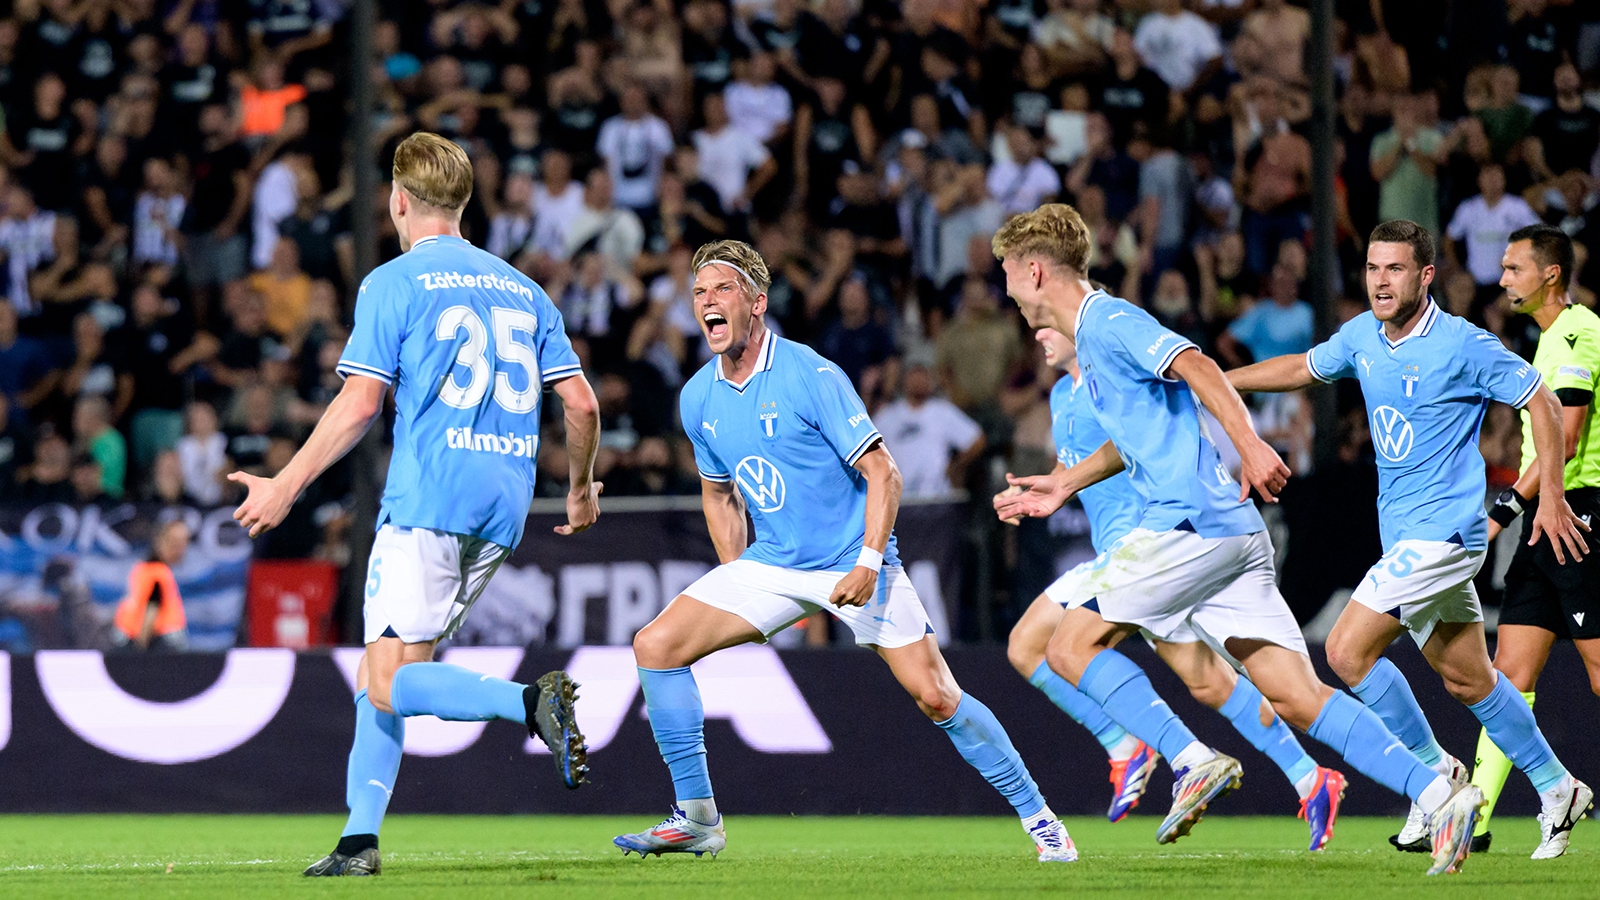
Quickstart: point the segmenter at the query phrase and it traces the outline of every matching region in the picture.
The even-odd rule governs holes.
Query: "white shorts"
[[[1439,622],[1462,623],[1483,621],[1481,605],[1473,581],[1483,562],[1485,551],[1469,551],[1454,542],[1403,540],[1398,542],[1372,567],[1352,594],[1351,600],[1377,612],[1395,615],[1410,632],[1419,647],[1424,645]]]
[[[858,644],[891,649],[915,643],[934,631],[909,577],[900,566],[883,566],[874,598],[863,607],[836,607],[827,600],[845,572],[790,569],[739,558],[715,568],[683,590],[683,594],[708,605],[741,616],[767,638],[821,609],[850,627]]]
[[[452,635],[511,549],[483,539],[424,528],[401,527],[386,523],[377,530],[370,556],[364,594],[364,642],[370,644],[390,630],[406,643],[428,642]]]
[[[1274,583],[1273,548],[1265,531],[1222,538],[1205,538],[1188,531],[1157,532],[1137,527],[1090,564],[1077,583],[1075,594],[1063,604],[1071,608],[1092,603],[1107,622],[1138,625],[1156,639],[1173,643],[1205,642],[1231,661],[1223,645],[1230,638],[1262,640],[1303,653],[1307,650],[1301,630]]]

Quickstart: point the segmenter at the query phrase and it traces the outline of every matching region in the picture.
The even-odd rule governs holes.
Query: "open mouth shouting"
[[[727,319],[722,313],[715,311],[707,311],[703,316],[703,322],[710,340],[719,340],[727,335],[730,327]]]

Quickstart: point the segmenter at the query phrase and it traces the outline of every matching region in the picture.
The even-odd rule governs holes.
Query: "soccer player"
[[[565,785],[575,789],[586,775],[586,748],[574,718],[575,684],[562,672],[551,672],[528,686],[431,660],[436,642],[455,632],[495,571],[521,538],[534,485],[542,390],[552,386],[565,408],[570,475],[565,536],[595,523],[601,486],[591,478],[599,433],[596,400],[565,334],[561,317],[543,290],[511,266],[461,239],[460,215],[472,191],[472,166],[461,147],[437,135],[419,132],[402,141],[395,151],[389,208],[404,254],[372,271],[359,287],[354,328],[337,368],[346,383],[306,442],[280,474],[270,479],[235,472],[228,477],[249,489],[234,516],[253,538],[278,525],[306,486],[356,444],[379,416],[388,387],[395,386],[394,445],[368,569],[364,606],[366,652],[358,669],[355,736],[346,773],[349,817],[335,850],[304,872],[314,876],[373,875],[379,873],[378,833],[402,759],[405,716],[428,715],[459,721],[506,719],[521,723],[550,747]]]
[[[1593,522],[1600,519],[1600,421],[1593,409],[1600,382],[1600,319],[1590,309],[1574,303],[1568,288],[1575,261],[1572,241],[1562,230],[1548,225],[1532,225],[1512,233],[1502,259],[1502,284],[1513,312],[1530,315],[1542,330],[1533,364],[1561,405],[1565,497],[1575,512]],[[1494,665],[1533,706],[1535,685],[1556,639],[1571,639],[1587,667],[1592,688],[1600,693],[1600,553],[1558,564],[1551,544],[1531,541],[1532,515],[1524,518],[1522,537],[1507,570]],[[1489,514],[1487,541],[1491,541],[1539,496],[1541,468],[1534,452],[1533,416],[1523,409],[1523,473],[1516,483],[1500,495]],[[1488,822],[1511,765],[1485,729],[1480,738],[1472,780],[1486,795],[1485,811],[1475,836],[1474,850],[1487,849],[1491,839]],[[1565,851],[1569,831],[1560,829],[1538,851],[1549,857]]]
[[[1223,714],[1245,738],[1275,762],[1290,780],[1301,800],[1300,815],[1311,829],[1310,851],[1322,850],[1331,838],[1346,781],[1340,772],[1318,766],[1247,678],[1238,676],[1234,669],[1187,628],[1178,630],[1173,641],[1151,641],[1159,654],[1197,661],[1181,671],[1201,678],[1187,685],[1195,699]],[[1089,600],[1077,590],[1097,561],[1088,561],[1061,576],[1028,608],[1011,632],[1007,654],[1016,669],[1066,713],[1093,733],[1110,756],[1113,797],[1107,819],[1116,823],[1137,805],[1160,756],[1153,749],[1112,721],[1096,703],[1051,670],[1045,659],[1048,642],[1064,615],[1064,610]],[[1072,341],[1054,328],[1040,328],[1035,334],[1048,364],[1066,374],[1053,385],[1050,398],[1053,434],[1058,450],[1057,476],[1098,449],[1109,439],[1095,417],[1089,392],[1084,386]],[[1078,496],[1090,523],[1091,543],[1099,554],[1137,527],[1145,504],[1125,472],[1083,490]],[[1023,489],[1014,485],[994,499],[997,504]]]
[[[1359,585],[1327,640],[1328,664],[1418,757],[1456,781],[1465,770],[1439,746],[1404,677],[1382,651],[1408,630],[1451,694],[1472,709],[1494,741],[1530,778],[1541,795],[1543,839],[1535,858],[1564,851],[1568,831],[1592,799],[1592,791],[1572,777],[1551,751],[1527,704],[1511,681],[1493,670],[1487,651],[1480,604],[1472,582],[1485,554],[1484,463],[1477,447],[1479,429],[1490,399],[1526,409],[1539,468],[1540,504],[1529,530],[1531,543],[1547,536],[1557,565],[1587,552],[1581,524],[1563,497],[1560,405],[1537,371],[1507,350],[1495,336],[1439,309],[1427,291],[1434,274],[1434,237],[1416,223],[1398,219],[1378,225],[1370,237],[1365,280],[1371,308],[1307,353],[1274,357],[1228,374],[1239,391],[1287,391],[1338,378],[1358,378],[1367,405],[1378,461],[1380,530],[1385,552]],[[1414,806],[1404,830],[1392,840],[1399,849],[1429,849],[1422,823],[1429,810]],[[1470,831],[1484,797],[1479,787],[1467,785],[1473,807],[1460,826]],[[1431,838],[1436,860],[1441,836],[1435,826]]]
[[[1298,626],[1275,586],[1271,545],[1260,516],[1248,498],[1252,489],[1271,502],[1287,481],[1288,469],[1254,431],[1242,401],[1214,362],[1137,306],[1092,288],[1083,275],[1091,245],[1088,227],[1070,205],[1049,204],[1008,220],[991,243],[1006,275],[1008,291],[1032,327],[1051,327],[1072,337],[1097,420],[1111,438],[1099,450],[1059,474],[1008,479],[1027,490],[1004,500],[997,514],[1049,516],[1076,492],[1125,470],[1146,502],[1139,524],[1103,555],[1078,590],[1091,600],[1066,611],[1046,650],[1050,667],[1101,706],[1112,719],[1167,757],[1178,776],[1173,805],[1157,839],[1165,843],[1186,834],[1211,800],[1239,784],[1239,763],[1199,742],[1157,696],[1144,672],[1113,647],[1144,628],[1160,640],[1174,640],[1186,627],[1212,648],[1236,658],[1279,716],[1339,752],[1358,770],[1432,812],[1436,873],[1457,870],[1466,853],[1480,793],[1436,774],[1396,741],[1372,710],[1317,681]],[[1203,402],[1224,428],[1241,457],[1241,486],[1230,476],[1195,411]],[[1192,651],[1165,659],[1189,683],[1204,659]]]
[[[761,641],[821,608],[851,627],[859,644],[874,648],[926,715],[943,729],[962,755],[1013,805],[1044,861],[1074,861],[1078,854],[1065,828],[1050,811],[1003,727],[984,704],[962,691],[945,664],[916,591],[899,563],[893,529],[901,491],[900,473],[852,386],[837,368],[806,346],[780,338],[764,325],[770,275],[765,262],[751,247],[738,241],[720,241],[701,246],[693,259],[695,312],[715,358],[693,376],[680,393],[681,419],[694,447],[707,525],[722,564],[687,588],[634,637],[634,649],[651,727],[672,779],[677,803],[670,817],[650,830],[614,838],[624,853],[719,853],[726,845],[725,825],[714,800],[703,739],[704,711],[690,664],[722,648]],[[756,541],[747,541],[746,510],[755,526]]]

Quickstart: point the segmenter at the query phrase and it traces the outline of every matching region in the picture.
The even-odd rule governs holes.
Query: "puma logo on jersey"
[[[1107,321],[1113,320],[1119,317],[1128,315],[1127,311],[1123,310],[1114,313],[1107,317]]]
[[[705,430],[710,431],[713,437],[716,438],[716,425],[721,420],[715,420],[711,422],[702,421],[702,428]]]
[[[1367,376],[1370,377],[1371,361],[1365,358],[1361,358],[1360,362],[1364,369]]]

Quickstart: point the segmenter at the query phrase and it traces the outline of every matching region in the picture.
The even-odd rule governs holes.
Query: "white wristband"
[[[869,546],[864,545],[856,562],[856,566],[870,569],[876,572],[882,568],[884,560],[883,554]]]

